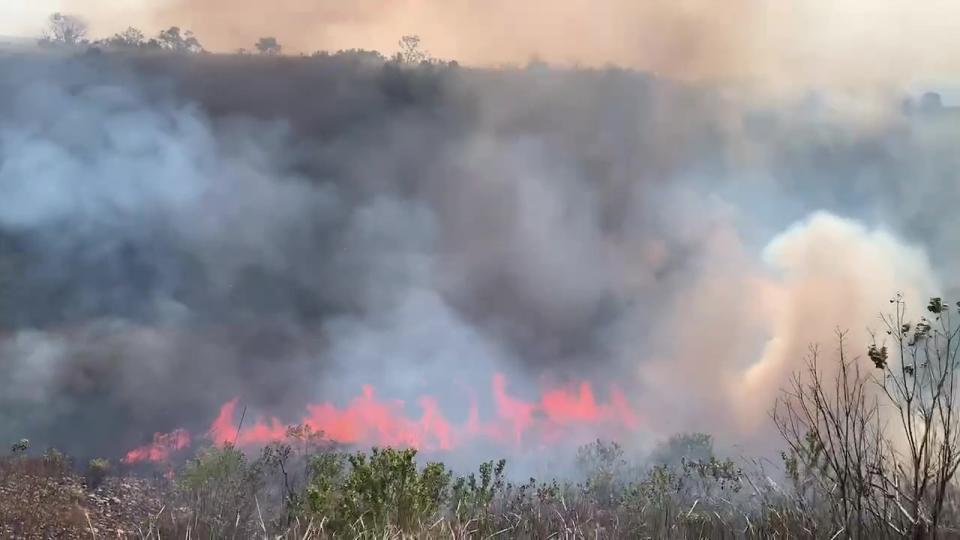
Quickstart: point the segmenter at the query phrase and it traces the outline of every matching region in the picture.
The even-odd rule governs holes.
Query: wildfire
[[[588,382],[546,390],[537,401],[525,401],[509,394],[505,375],[495,374],[491,386],[496,416],[482,421],[476,399],[472,400],[466,422],[459,424],[451,423],[442,412],[435,397],[423,396],[418,399],[420,417],[406,416],[403,401],[378,399],[372,386],[367,385],[343,408],[330,403],[309,404],[300,422],[332,441],[348,444],[412,447],[430,451],[450,450],[472,441],[483,440],[524,448],[545,446],[579,433],[595,437],[602,431],[613,433],[636,430],[641,422],[619,389],[611,387],[608,403],[598,402]],[[285,439],[289,425],[276,417],[261,417],[241,424],[237,416],[238,398],[222,405],[206,436],[217,445],[231,443],[243,447],[265,444]],[[191,439],[186,431],[178,430],[168,434],[156,434],[153,443],[128,453],[125,462],[151,461],[165,462],[172,452],[189,446]]]
[[[182,428],[169,433],[155,433],[151,443],[135,449],[128,452],[123,459],[124,463],[131,464],[146,461],[159,462],[163,462],[167,461],[172,453],[176,451],[185,449],[191,445],[191,434]]]

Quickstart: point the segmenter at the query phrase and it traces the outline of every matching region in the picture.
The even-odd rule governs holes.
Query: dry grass
[[[845,538],[850,534],[830,521],[831,508],[812,498],[799,496],[794,487],[773,481],[756,462],[747,474],[727,461],[710,460],[670,467],[660,466],[642,470],[619,460],[615,445],[603,447],[598,441],[592,454],[618,458],[592,463],[587,479],[579,482],[538,482],[512,483],[502,476],[503,467],[489,462],[476,476],[452,479],[441,496],[414,504],[407,497],[422,495],[428,476],[404,476],[403,486],[394,481],[408,463],[392,459],[355,464],[343,469],[317,468],[293,488],[262,460],[249,459],[233,448],[208,449],[180,470],[175,483],[161,478],[109,477],[93,491],[60,454],[36,458],[19,455],[0,459],[0,539],[222,539],[323,540],[338,538],[361,539],[470,539],[729,538]],[[942,532],[948,537],[954,533],[957,497],[951,496]],[[870,538],[899,538],[889,527],[869,527]],[[334,486],[323,498],[310,494],[321,485]],[[311,463],[324,454],[309,454]]]
[[[164,493],[162,486],[145,479],[131,478],[111,478],[93,492],[86,488],[84,479],[71,471],[66,463],[51,463],[44,458],[13,457],[0,459],[0,537],[7,539],[38,539],[143,538],[146,532],[142,528],[161,510]]]
[[[128,538],[159,540],[166,538],[200,539],[215,538],[258,538],[312,540],[335,538],[444,538],[448,539],[487,538],[687,538],[762,537],[747,530],[736,536],[729,528],[734,516],[706,501],[696,501],[686,508],[648,508],[631,503],[600,504],[590,488],[577,484],[538,483],[514,484],[505,482],[478,506],[466,502],[421,513],[401,527],[394,522],[376,523],[372,514],[364,512],[348,523],[338,522],[337,510],[290,512],[262,483],[254,492],[246,483],[231,484],[252,498],[253,512],[245,512],[247,500],[221,490],[208,491],[220,500],[205,500],[205,495],[174,488],[173,483],[134,477],[109,478],[94,491],[88,490],[82,477],[70,471],[68,464],[23,456],[0,459],[0,537],[16,539],[79,538]]]

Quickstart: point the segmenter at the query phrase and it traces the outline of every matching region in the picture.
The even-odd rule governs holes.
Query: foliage
[[[617,495],[630,475],[629,466],[624,457],[624,449],[617,443],[598,440],[593,443],[581,447],[578,451],[576,459],[576,464],[585,480],[585,486],[602,505],[609,506],[615,504]]]
[[[178,485],[180,490],[193,505],[194,520],[210,536],[217,537],[229,533],[238,534],[252,523],[257,504],[256,497],[263,485],[261,464],[257,462],[250,464],[242,450],[228,444],[221,448],[206,448],[194,459],[189,461],[179,478]]]
[[[147,47],[147,42],[144,33],[138,29],[133,27],[129,27],[125,30],[115,34],[111,37],[97,42],[98,45],[119,49],[137,49]]]
[[[825,500],[822,510],[828,515],[832,530],[845,530],[859,532],[870,526],[871,515],[883,512],[871,494],[872,486],[878,479],[878,467],[885,448],[876,401],[869,398],[869,380],[860,370],[856,361],[848,358],[845,349],[845,334],[837,331],[839,357],[835,373],[827,381],[820,366],[819,349],[811,347],[804,376],[795,375],[791,387],[774,409],[773,419],[791,450],[783,455],[788,476],[794,484],[798,503],[812,511],[818,500]]]
[[[413,35],[403,35],[398,43],[400,49],[396,54],[394,58],[398,63],[414,64],[429,63],[431,60],[429,53],[421,48],[421,40],[419,36]]]
[[[874,466],[879,472],[879,484],[874,488],[885,497],[897,501],[902,508],[898,509],[907,520],[899,529],[910,530],[913,535],[939,534],[948,493],[952,488],[960,461],[960,410],[956,409],[960,395],[958,376],[960,372],[960,326],[953,321],[954,311],[960,311],[960,301],[953,308],[940,297],[930,298],[926,308],[928,314],[915,321],[908,320],[905,300],[899,294],[891,300],[894,311],[882,317],[894,356],[889,361],[875,367],[883,374],[877,382],[888,404],[897,411],[899,436],[906,444],[896,445],[892,439],[883,441],[887,447]],[[886,343],[877,343],[875,336],[869,352],[886,349]]]
[[[86,22],[79,17],[72,15],[68,15],[57,12],[49,16],[48,20],[47,27],[40,41],[41,44],[46,45],[76,46],[86,43],[86,37],[88,33],[88,26]]]
[[[313,461],[321,456],[328,455],[335,448],[322,438],[322,433],[314,430],[308,425],[289,426],[286,432],[286,439],[266,446],[261,452],[260,462],[265,473],[278,471],[281,480],[273,490],[282,493],[282,506],[289,518],[294,516],[303,510],[305,502],[305,487],[313,475],[315,468]],[[264,477],[269,481],[269,474]]]
[[[417,453],[414,449],[373,448],[369,455],[364,453],[355,453],[346,458],[351,468],[344,479],[341,511],[344,519],[352,523],[362,520],[370,523],[375,530],[388,530],[395,527],[400,530],[411,530],[413,526],[422,524],[418,518],[433,516],[446,499],[451,475],[441,463],[429,463],[419,472],[414,459]]]
[[[502,493],[504,486],[504,474],[507,461],[502,459],[496,462],[490,461],[482,463],[479,467],[479,475],[472,473],[464,477],[458,477],[452,485],[452,501],[456,518],[462,521],[476,520],[481,528],[489,522],[492,502]]]
[[[156,50],[180,53],[199,53],[206,52],[198,37],[192,31],[176,26],[172,26],[157,33],[155,37],[149,38],[138,28],[130,27],[111,36],[99,39],[92,42],[97,47],[91,52],[100,52],[99,47],[115,51],[148,50]],[[88,27],[84,20],[76,16],[54,13],[48,19],[48,27],[39,41],[43,45],[51,46],[58,45],[76,46],[92,43],[87,39]],[[455,67],[457,62],[442,63],[435,59],[422,47],[421,38],[415,35],[404,35],[398,42],[399,49],[391,59],[397,64],[418,65],[428,65],[441,64]],[[337,57],[354,60],[383,63],[388,59],[378,51],[359,49],[348,49],[335,52],[319,51],[312,53],[311,57]],[[283,54],[283,46],[276,36],[263,36],[255,42],[252,49],[264,56],[278,56]],[[251,51],[243,47],[234,51],[239,56],[248,55]]]
[[[316,59],[328,59],[345,60],[358,63],[383,64],[388,60],[380,52],[373,50],[357,49],[353,49],[339,50],[332,54],[328,51],[315,51],[309,57]]]
[[[325,516],[335,516],[342,503],[343,493],[341,489],[344,483],[347,460],[346,455],[338,452],[329,452],[312,456],[310,460],[310,482],[305,491],[305,496],[309,512],[314,515]]]
[[[51,473],[62,473],[70,469],[72,465],[70,458],[62,452],[54,448],[48,448],[41,456],[41,463],[46,470]]]
[[[894,313],[882,315],[887,337],[879,340],[875,334],[866,351],[872,370],[861,371],[859,362],[845,353],[845,334],[838,331],[839,357],[834,369],[822,368],[817,348],[812,348],[804,373],[797,375],[774,409],[774,419],[790,449],[782,455],[787,475],[794,487],[793,499],[805,520],[828,525],[827,531],[844,531],[855,536],[878,533],[917,538],[940,535],[960,460],[960,416],[957,412],[960,330],[951,320],[954,309],[939,297],[929,299],[927,314],[914,321],[908,320],[904,299],[899,295],[890,300]]]
[[[11,445],[11,453],[15,456],[21,455],[25,454],[30,447],[30,443],[29,439],[24,438],[19,440]]]
[[[657,446],[651,454],[649,459],[652,464],[665,464],[674,467],[679,466],[685,460],[708,461],[714,457],[713,440],[711,435],[700,433],[681,433],[672,436],[665,442]]]
[[[275,37],[262,37],[255,43],[255,47],[260,54],[273,56],[274,55],[280,55],[282,52],[282,46]]]
[[[100,486],[112,470],[112,465],[109,460],[102,458],[96,458],[88,461],[87,472],[87,487],[90,489],[95,489]]]
[[[514,483],[506,478],[506,461],[484,461],[477,472],[453,479],[451,473],[440,463],[417,464],[417,452],[410,449],[374,449],[369,452],[346,453],[316,440],[315,433],[295,426],[286,440],[250,463],[235,447],[207,448],[177,473],[175,499],[163,498],[150,506],[167,509],[151,515],[141,527],[140,538],[251,538],[255,537],[311,539],[342,538],[705,538],[832,537],[835,533],[824,507],[800,507],[790,493],[782,492],[763,471],[748,475],[731,459],[683,460],[677,467],[661,464],[642,471],[623,457],[627,453],[615,443],[596,441],[578,451],[577,466],[588,480],[578,483],[557,480]],[[273,494],[267,487],[272,475],[282,477],[282,469],[269,463],[279,451],[288,473],[306,448],[309,478],[304,484],[290,483],[303,505],[277,506],[271,498],[288,496],[283,490]],[[610,493],[595,489],[590,478],[606,478],[612,470],[625,471],[610,483]],[[103,484],[101,497],[111,501],[110,487],[123,484]],[[822,451],[811,445],[810,451],[821,456],[809,462],[822,462]]]
[[[156,38],[148,42],[148,46],[174,52],[185,53],[199,53],[204,51],[203,47],[196,36],[189,30],[184,31],[180,28],[176,26],[161,31]]]
[[[176,25],[160,31],[154,38],[147,39],[142,31],[134,27],[130,27],[109,37],[97,40],[93,43],[98,46],[116,50],[155,49],[181,53],[199,53],[205,51],[198,38],[190,30],[183,30]],[[88,26],[84,20],[76,16],[63,14],[58,12],[49,16],[46,30],[39,41],[41,45],[52,46],[75,46],[88,44]],[[275,38],[262,38],[256,47],[264,54],[279,54],[282,48]]]

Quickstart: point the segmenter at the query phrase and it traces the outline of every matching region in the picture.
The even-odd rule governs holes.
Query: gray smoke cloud
[[[0,255],[4,267],[0,330],[0,439],[28,437],[83,455],[113,455],[178,426],[203,431],[224,401],[238,396],[256,410],[295,420],[309,401],[345,401],[368,382],[384,397],[437,396],[453,421],[464,418],[470,388],[482,399],[494,372],[506,373],[516,394],[533,396],[540,381],[593,380],[620,384],[643,420],[643,439],[687,429],[713,430],[722,440],[769,435],[761,421],[780,383],[811,341],[827,342],[835,325],[862,330],[897,289],[922,296],[943,287],[958,259],[953,232],[957,157],[948,144],[958,127],[948,108],[906,116],[896,95],[861,109],[828,99],[756,104],[717,87],[677,83],[625,70],[408,68],[350,57],[271,59],[211,56],[18,54],[0,57]]]

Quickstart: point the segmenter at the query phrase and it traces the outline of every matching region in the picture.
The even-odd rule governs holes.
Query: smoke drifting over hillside
[[[710,85],[685,85],[630,71],[491,70],[397,67],[342,56],[324,59],[43,54],[0,57],[0,257],[5,266],[0,317],[0,440],[26,436],[79,453],[109,454],[150,441],[152,434],[182,428],[202,434],[226,402],[238,397],[259,413],[297,422],[306,404],[327,401],[344,406],[368,384],[387,399],[404,399],[413,418],[419,396],[430,395],[451,422],[469,424],[471,395],[481,415],[503,406],[503,391],[488,400],[490,381],[502,373],[515,400],[537,401],[540,390],[588,380],[599,404],[617,403],[610,383],[621,390],[639,427],[628,435],[635,443],[680,430],[708,430],[727,440],[765,433],[765,414],[779,386],[813,340],[829,345],[836,324],[854,329],[850,344],[865,344],[864,329],[898,289],[919,300],[942,285],[931,266],[949,276],[957,261],[955,216],[957,156],[950,144],[958,125],[945,113],[904,117],[892,95],[881,120],[859,121],[853,113],[809,101],[769,108],[738,100]]]

